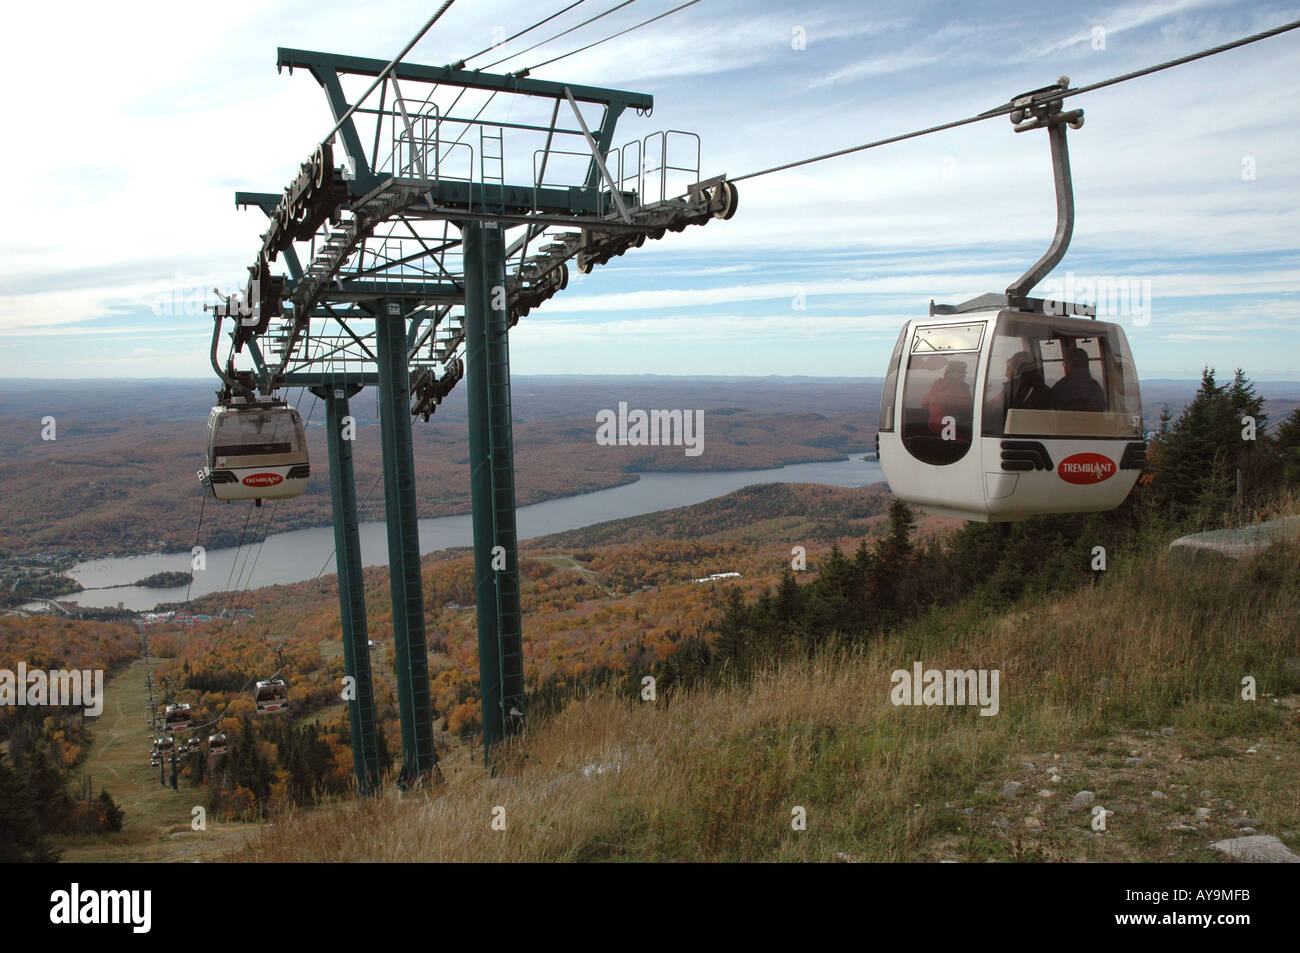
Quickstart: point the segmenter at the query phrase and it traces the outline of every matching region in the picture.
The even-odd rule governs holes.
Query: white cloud
[[[896,43],[884,37],[872,54],[849,65],[812,80],[808,85],[811,90],[859,79],[877,77],[893,73],[919,69],[935,63],[951,61],[972,47],[974,39],[980,32],[977,28],[959,23],[950,23],[901,50],[896,49]]]
[[[24,346],[45,336],[91,361],[90,343],[149,333],[151,302],[181,274],[224,287],[241,281],[265,225],[260,213],[233,209],[233,189],[279,191],[331,121],[321,91],[310,75],[275,75],[275,45],[323,49],[388,59],[422,18],[398,0],[366,5],[295,0],[275,6],[235,0],[213,9],[148,1],[131,10],[88,2],[59,7],[61,58],[96,64],[92,84],[84,71],[50,71],[44,45],[12,43],[1,68],[13,87],[40,76],[39,95],[16,97],[8,124],[24,138],[0,153],[0,176],[23,185],[6,194],[6,220],[22,224],[1,239],[0,332]],[[916,10],[908,21],[846,5],[703,4],[541,71],[541,77],[653,90],[656,114],[620,122],[621,140],[662,128],[697,129],[704,138],[702,172],[737,174],[968,114],[1055,78],[1066,58],[1079,84],[1242,35],[1291,14],[1186,0],[1160,0],[1152,4],[1085,3],[1056,18],[985,9],[954,23]],[[1053,227],[1053,199],[1045,136],[1015,136],[1003,119],[741,183],[738,216],[652,242],[578,282],[538,313],[541,328],[558,319],[576,325],[640,310],[663,312],[675,330],[696,335],[702,309],[770,312],[760,319],[735,313],[728,330],[777,335],[796,284],[820,307],[910,313],[931,297],[947,301],[1003,287],[1045,248]],[[1294,34],[1083,97],[1088,123],[1070,138],[1078,212],[1074,243],[1062,268],[1105,275],[1136,269],[1153,278],[1157,325],[1184,358],[1195,344],[1171,336],[1231,333],[1226,321],[1186,309],[1199,297],[1280,298],[1296,289],[1295,235],[1300,233],[1300,132],[1285,112],[1300,96]],[[411,55],[416,62],[444,63],[491,42],[493,26],[522,23],[517,4],[457,4]],[[158,344],[176,364],[205,374],[207,316],[195,318],[195,332],[177,333],[184,321],[163,316]],[[1296,337],[1288,323],[1266,343],[1244,337],[1221,350],[1283,365]],[[26,5],[9,12],[9,36],[41,36],[51,31],[52,8]],[[649,15],[630,9],[552,46],[561,53]],[[550,107],[500,96],[486,115],[516,121]],[[834,318],[808,312],[801,327],[809,338],[840,332]],[[1113,41],[1099,54],[1082,42],[1098,23]],[[527,177],[531,151],[520,146],[510,169]],[[808,50],[792,50],[791,30],[806,28]],[[713,352],[721,364],[736,350],[722,340]],[[66,109],[51,104],[79,104],[72,136]],[[11,354],[0,369],[17,374],[24,364]],[[1244,157],[1254,160],[1256,178],[1242,179]]]
[[[64,326],[21,329],[8,331],[0,329],[0,337],[34,337],[39,338],[62,337],[79,337],[109,336],[116,337],[135,335],[166,335],[168,341],[199,339],[211,339],[211,332],[195,331],[193,327],[68,327]]]
[[[776,282],[706,288],[660,288],[640,291],[568,296],[546,304],[544,314],[601,314],[624,311],[693,308],[782,299],[792,301],[801,293],[809,302],[823,296],[844,296],[911,295],[919,299],[931,296],[946,298],[945,292],[968,290],[970,296],[1005,287],[1009,279],[1007,273],[945,273],[894,274],[877,278]],[[1216,295],[1268,295],[1294,293],[1300,285],[1300,267],[1247,274],[1197,271],[1135,274],[1117,268],[1103,272],[1057,271],[1051,279],[1081,289],[1094,286],[1097,280],[1114,277],[1149,285],[1155,308],[1162,302]]]
[[[1064,39],[1035,46],[1026,51],[1025,57],[1034,59],[1047,57],[1078,46],[1091,46],[1094,38],[1092,27],[1104,28],[1107,45],[1115,35],[1161,21],[1170,17],[1200,8],[1221,6],[1221,0],[1151,0],[1143,3],[1116,7],[1080,18],[1090,21],[1088,28],[1075,33]]]
[[[644,84],[667,78],[697,77],[746,69],[774,61],[789,63],[791,54],[804,53],[811,59],[842,41],[891,34],[902,28],[908,21],[896,18],[883,20],[859,15],[851,19],[807,10],[788,14],[764,13],[742,6],[720,10],[716,16],[703,3],[644,28],[537,71],[537,78],[583,82],[600,86],[618,84]],[[586,33],[575,33],[556,43],[556,50],[548,55],[539,50],[502,65],[500,69],[513,70],[581,46],[648,18],[629,9],[624,21],[599,30],[604,21],[592,25]],[[793,44],[795,28],[803,29],[807,50],[796,51]]]

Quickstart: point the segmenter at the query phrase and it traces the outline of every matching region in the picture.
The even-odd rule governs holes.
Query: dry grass
[[[966,837],[968,855],[1037,859],[1152,859],[1174,849],[1146,828],[1095,845],[1048,839],[1040,847],[1004,836],[1004,851],[972,840],[970,813],[956,814],[956,805],[988,803],[988,785],[1000,786],[1019,751],[1103,751],[1108,741],[1174,728],[1186,750],[1215,752],[1214,782],[1230,787],[1244,775],[1283,802],[1269,806],[1278,831],[1300,830],[1295,763],[1300,744],[1294,717],[1268,696],[1296,691],[1297,676],[1284,663],[1300,653],[1300,546],[1282,544],[1248,562],[1185,567],[1156,556],[1111,570],[1099,585],[992,617],[971,607],[939,611],[863,649],[825,652],[763,673],[751,682],[642,704],[604,697],[587,699],[534,728],[497,779],[463,763],[447,763],[448,783],[432,789],[334,805],[283,820],[231,856],[236,861],[913,860],[935,856],[929,847],[944,837]],[[982,718],[976,708],[896,707],[889,700],[891,672],[919,660],[928,668],[1000,670],[1001,712]],[[1277,758],[1234,769],[1239,738],[1266,739]],[[1240,681],[1247,674],[1258,679],[1260,701],[1240,700]],[[1072,825],[1086,837],[1086,821],[1067,821],[1062,809],[1058,835]],[[806,810],[807,830],[791,829],[796,806]],[[493,808],[505,810],[505,830],[492,829]]]

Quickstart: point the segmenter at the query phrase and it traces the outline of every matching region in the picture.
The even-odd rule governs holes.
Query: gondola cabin
[[[164,726],[166,731],[182,731],[192,727],[194,720],[190,704],[181,704],[170,704],[165,707],[164,716]]]
[[[224,732],[212,735],[208,737],[208,750],[209,756],[214,758],[228,753],[229,749],[229,743],[227,737]]]
[[[980,308],[978,299],[960,307],[931,306],[931,317],[908,321],[898,338],[884,383],[878,438],[879,460],[894,496],[936,515],[986,522],[1013,522],[1039,514],[1105,511],[1119,506],[1134,486],[1146,456],[1137,374],[1123,330],[1113,323],[1003,306]]]
[[[159,755],[172,753],[175,749],[175,745],[174,738],[170,736],[163,736],[153,740],[153,752]]]
[[[278,678],[274,678],[267,680],[257,681],[254,692],[256,711],[260,713],[271,713],[286,712],[289,708],[287,698],[287,687],[284,681]]]
[[[235,397],[232,402],[214,407],[209,417],[207,465],[199,473],[200,480],[216,499],[224,501],[293,498],[306,490],[310,470],[304,427],[299,413],[278,401],[243,401]]]

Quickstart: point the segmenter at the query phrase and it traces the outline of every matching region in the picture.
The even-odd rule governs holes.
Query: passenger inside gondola
[[[1069,348],[1066,354],[1064,376],[1051,388],[1051,409],[1061,411],[1104,412],[1107,408],[1107,400],[1101,386],[1092,375],[1089,368],[1089,356],[1083,348],[1075,346]]]
[[[936,436],[943,436],[947,429],[951,435],[950,439],[956,439],[955,429],[946,423],[946,418],[967,423],[964,429],[968,430],[973,404],[973,400],[970,388],[966,382],[967,366],[962,360],[950,360],[947,365],[943,376],[934,383],[922,401],[922,407],[926,410],[929,429]]]
[[[992,394],[985,407],[986,434],[989,427],[1004,424],[1008,409],[1052,410],[1051,392],[1046,384],[1041,366],[1028,351],[1021,350],[1007,360],[1005,367],[1005,378],[999,390]]]

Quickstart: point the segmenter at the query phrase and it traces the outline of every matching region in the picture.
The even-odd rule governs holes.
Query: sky
[[[230,0],[213,6],[169,2],[25,4],[7,12],[8,48],[0,66],[9,97],[11,138],[0,154],[7,195],[0,273],[0,376],[56,378],[207,377],[211,323],[199,289],[240,285],[266,226],[260,212],[234,208],[234,190],[281,191],[332,123],[322,92],[307,73],[275,72],[278,45],[391,59],[433,11],[434,3]],[[523,319],[511,334],[512,371],[519,373],[881,376],[902,323],[928,308],[1005,288],[1044,252],[1056,224],[1047,134],[1017,134],[1000,118],[743,182],[736,217],[669,234],[599,268]],[[1138,3],[780,2],[703,0],[676,15],[535,71],[533,77],[653,93],[653,115],[624,117],[614,138],[622,143],[661,129],[693,130],[701,137],[701,175],[735,175],[978,113],[1067,74],[1077,87],[1300,18],[1300,4],[1175,0]],[[1300,380],[1300,68],[1300,30],[1072,100],[1086,111],[1084,128],[1068,133],[1077,210],[1073,242],[1045,291],[1125,293],[1131,306],[1113,318],[1126,329],[1142,378],[1197,378],[1203,365],[1243,369],[1255,380]],[[567,4],[458,0],[406,59],[439,66],[463,57]],[[574,49],[676,6],[677,0],[638,0],[599,21],[500,66],[510,71]],[[517,51],[614,5],[615,0],[591,0],[493,55]],[[36,38],[58,34],[57,60]]]

